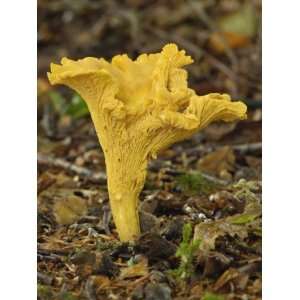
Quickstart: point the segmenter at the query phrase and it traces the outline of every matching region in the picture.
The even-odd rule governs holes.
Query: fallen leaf
[[[214,50],[219,53],[224,53],[227,44],[229,48],[240,48],[245,46],[249,44],[250,43],[250,39],[248,36],[244,36],[233,32],[213,32],[209,39],[209,46]]]
[[[237,236],[241,239],[245,239],[248,235],[247,227],[239,225],[235,225],[228,222],[227,218],[226,218],[215,221],[202,223],[195,225],[194,236],[194,240],[201,240],[202,242],[200,245],[200,250],[207,251],[215,249],[215,242],[217,238],[222,236],[229,235],[233,237]]]
[[[63,199],[57,200],[54,205],[53,209],[56,220],[59,224],[65,225],[67,224],[71,224],[78,220],[79,218],[87,213],[87,209],[86,202],[85,200],[79,197],[75,196],[70,196],[70,197]]]
[[[224,288],[229,283],[230,283],[234,284],[235,288],[239,290],[244,290],[249,280],[249,276],[248,274],[244,274],[238,270],[233,268],[230,268],[224,272],[219,278],[216,282],[214,286],[214,290],[217,291]]]
[[[233,151],[229,146],[225,146],[225,147],[220,148],[215,151],[208,154],[199,160],[197,164],[198,169],[202,171],[213,175],[220,176],[224,171],[228,172],[232,172],[234,170],[235,160],[235,155]]]
[[[120,278],[122,279],[126,279],[145,276],[149,274],[148,264],[148,260],[146,257],[142,257],[141,261],[136,264],[130,266],[125,268],[121,269]]]
[[[256,33],[258,25],[256,14],[255,10],[252,4],[246,3],[237,11],[223,17],[219,19],[218,24],[219,30],[212,33],[209,39],[209,44],[211,48],[217,52],[222,53],[226,50],[227,47],[232,48],[239,48],[244,47],[250,43],[252,38]]]
[[[100,275],[96,275],[98,276],[91,276],[91,281],[92,279],[93,284],[96,288],[100,290],[100,289],[104,289],[111,286],[111,280],[106,276]]]
[[[233,268],[230,268],[224,272],[219,278],[216,282],[214,286],[214,290],[218,290],[225,286],[228,282],[233,280],[234,279],[238,278],[241,274],[239,271]]]
[[[204,134],[206,139],[210,141],[219,141],[220,139],[234,131],[237,125],[237,123],[235,122],[228,123],[222,122],[224,123],[217,122],[212,124],[211,124],[206,128],[203,130],[203,134]]]

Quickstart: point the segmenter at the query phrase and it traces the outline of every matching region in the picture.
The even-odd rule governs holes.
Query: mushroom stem
[[[138,211],[139,195],[145,183],[147,162],[146,159],[142,159],[141,154],[128,149],[128,151],[122,151],[125,155],[119,159],[117,155],[111,155],[111,153],[105,153],[107,170],[108,186],[109,197],[110,205],[115,225],[121,241],[131,241],[137,238],[140,233],[139,216]],[[122,153],[120,149],[117,153]]]
[[[139,218],[137,205],[138,199],[129,194],[124,191],[124,194],[120,194],[121,198],[115,197],[110,195],[110,204],[112,212],[113,217],[120,240],[124,242],[129,241],[135,240],[139,236],[140,232]]]

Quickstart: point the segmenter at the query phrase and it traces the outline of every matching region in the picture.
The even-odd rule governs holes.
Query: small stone
[[[188,214],[192,213],[193,211],[193,210],[189,205],[185,204],[183,207],[183,211]]]
[[[198,220],[204,221],[203,220],[207,219],[207,216],[203,213],[199,213],[198,216]]]
[[[156,194],[152,195],[148,195],[145,200],[141,202],[140,206],[140,210],[145,212],[148,213],[153,214],[156,209],[158,205],[158,200],[154,197],[156,197]]]
[[[159,221],[160,220],[150,213],[144,212],[145,211],[141,211],[139,212],[140,222],[141,231],[142,233],[149,232],[153,232],[157,231],[159,222]]]
[[[145,300],[171,300],[171,290],[166,284],[152,283],[148,283],[146,287],[145,288]]]
[[[162,237],[158,234],[154,233],[146,233],[141,236],[139,240],[138,239],[137,249],[143,253],[152,261],[163,258],[167,258],[175,254],[176,250],[176,246],[172,243]]]

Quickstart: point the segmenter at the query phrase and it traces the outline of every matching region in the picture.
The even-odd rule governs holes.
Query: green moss
[[[79,300],[79,298],[72,293],[67,291],[66,291],[59,293],[56,298],[58,300]]]
[[[51,287],[40,284],[38,284],[37,287],[37,291],[38,299],[43,300],[50,300],[54,299],[54,294]]]
[[[52,288],[51,287],[39,284],[37,286],[37,291],[38,299],[41,300],[79,300],[79,298],[75,295],[72,293],[68,291],[59,292],[59,293],[54,292]]]
[[[51,103],[55,112],[62,116],[64,115],[68,115],[75,119],[81,118],[86,116],[89,115],[89,111],[87,106],[86,104],[81,97],[81,96],[76,93],[74,93],[72,97],[69,101],[60,93],[55,91],[52,91],[48,94],[51,101]]]
[[[231,217],[230,222],[232,224],[240,225],[249,223],[253,221],[257,218],[257,215],[255,214],[242,214],[240,215],[239,215]]]
[[[221,295],[213,294],[215,293],[206,292],[204,296],[200,299],[203,300],[224,300],[225,298]]]
[[[184,225],[183,230],[183,237],[181,243],[180,243],[176,252],[176,258],[177,256],[180,260],[180,264],[178,268],[179,269],[172,270],[171,274],[178,278],[185,280],[189,278],[190,278],[194,271],[193,259],[194,257],[195,252],[199,249],[200,241],[201,240],[192,240],[192,227],[190,223]]]
[[[112,250],[117,248],[121,246],[123,244],[120,242],[115,240],[109,241],[103,241],[99,239],[97,239],[96,242],[96,249],[101,252],[102,251],[108,250]]]
[[[202,194],[208,195],[215,191],[218,187],[218,185],[204,177],[201,172],[190,172],[192,173],[187,173],[182,175],[177,178],[177,183],[179,187],[183,190],[183,192],[189,196],[191,195]]]

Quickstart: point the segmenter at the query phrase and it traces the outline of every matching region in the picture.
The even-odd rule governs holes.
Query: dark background
[[[229,92],[234,98],[261,101],[261,1],[215,0],[189,1],[176,1],[128,0],[124,1],[110,0],[95,1],[89,0],[38,0],[38,74],[43,77],[48,69],[50,62],[57,62],[64,56],[75,59],[87,56],[104,57],[109,59],[114,55],[121,53],[128,53],[132,58],[136,57],[139,53],[160,51],[163,45],[169,42],[175,42],[181,48],[185,49],[195,60],[194,64],[189,66],[191,86],[199,93],[204,94],[212,91],[219,92]],[[224,31],[230,37],[214,42],[218,33]]]

